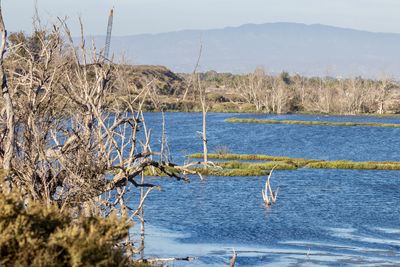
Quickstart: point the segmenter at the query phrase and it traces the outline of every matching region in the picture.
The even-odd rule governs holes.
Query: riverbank
[[[206,101],[209,112],[251,113],[278,114],[364,115],[383,116],[400,115],[400,87],[397,81],[383,80],[374,80],[358,78],[338,79],[331,77],[304,77],[283,72],[279,75],[271,75],[259,69],[252,73],[241,74],[219,73],[212,71],[197,74],[175,73],[163,66],[115,65],[119,70],[126,83],[116,85],[112,93],[107,98],[112,107],[132,104],[133,99],[144,98],[143,109],[147,111],[169,111],[192,112],[201,111],[201,107],[197,85],[193,80],[198,78],[198,84],[205,90]]]

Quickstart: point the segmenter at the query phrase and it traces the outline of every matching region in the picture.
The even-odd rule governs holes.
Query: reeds
[[[216,165],[226,169],[226,168],[237,169],[252,169],[269,170],[276,166],[275,170],[294,170],[300,168],[327,169],[346,169],[369,170],[400,170],[400,162],[389,162],[391,161],[378,162],[370,161],[366,162],[362,162],[342,160],[330,161],[311,159],[297,158],[293,158],[278,156],[263,155],[243,154],[208,154],[209,159],[224,159],[230,161],[224,162],[217,162]],[[261,160],[266,162],[242,162],[239,160]],[[190,158],[201,158],[202,154],[192,154]]]
[[[223,168],[216,164],[216,167],[212,167],[204,168],[200,166],[194,166],[189,168],[193,173],[185,173],[188,175],[192,175],[199,174],[203,176],[207,176],[230,177],[238,177],[259,176],[263,176],[268,175],[267,168],[251,168],[253,167],[245,168]],[[145,176],[162,177],[167,175],[154,168],[146,168],[145,173],[144,171]],[[183,175],[184,173],[182,171],[178,172],[175,170],[174,174],[179,175]]]
[[[310,163],[305,166],[306,168],[323,169],[346,169],[369,170],[400,170],[400,162],[363,162],[343,161],[320,161],[322,162],[318,162]]]
[[[228,162],[219,162],[215,163],[216,165],[221,167],[225,169],[253,169],[266,170],[270,170],[275,167],[276,170],[294,170],[298,168],[295,164],[289,162],[279,161],[274,161],[258,163],[252,163],[235,161],[232,161]]]

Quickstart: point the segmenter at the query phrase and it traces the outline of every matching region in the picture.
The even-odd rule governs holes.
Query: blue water
[[[177,266],[221,266],[228,263],[233,247],[238,253],[237,266],[400,266],[400,171],[370,171],[301,169],[294,171],[275,171],[272,180],[272,186],[279,187],[278,204],[268,208],[263,205],[261,193],[265,177],[208,177],[204,180],[191,176],[191,183],[187,184],[167,178],[158,179],[150,178],[152,182],[160,184],[163,190],[152,192],[146,204],[146,215],[148,242],[145,255],[152,256],[195,256],[199,258],[191,263],[176,263]],[[400,123],[400,118],[338,117],[326,117],[295,115],[261,115],[217,114],[213,113],[208,116],[209,147],[212,152],[220,146],[227,146],[232,153],[251,153],[320,159],[343,159],[359,161],[400,161],[400,129],[394,128],[287,125],[224,123],[224,119],[232,116],[241,117],[302,120],[345,121]],[[166,113],[168,140],[174,161],[183,162],[185,155],[202,151],[202,143],[196,131],[201,131],[201,114],[191,113]],[[153,129],[153,150],[158,150],[161,133],[161,115],[157,113],[145,114],[148,127]]]

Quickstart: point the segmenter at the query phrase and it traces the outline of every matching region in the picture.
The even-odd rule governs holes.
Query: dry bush
[[[241,107],[247,104],[255,106],[250,107],[250,111],[272,113],[310,112],[348,114],[373,113],[383,114],[386,113],[397,113],[400,108],[399,102],[400,88],[397,82],[386,77],[378,80],[369,79],[358,77],[352,78],[310,77],[305,77],[298,74],[293,75],[283,72],[279,75],[271,75],[267,73],[261,68],[257,68],[253,73],[234,75],[228,75],[224,73],[205,73],[201,75],[203,79],[202,81],[211,93],[221,93],[227,99],[237,105],[236,111],[241,110]],[[223,92],[217,88],[224,88]],[[217,103],[217,100],[210,99],[212,101]]]

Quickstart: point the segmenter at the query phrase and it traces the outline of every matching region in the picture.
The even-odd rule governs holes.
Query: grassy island
[[[247,170],[271,170],[274,166],[276,170],[295,170],[301,168],[326,169],[344,169],[367,170],[400,170],[400,162],[391,162],[387,161],[381,162],[370,161],[366,162],[362,162],[343,160],[330,161],[313,159],[293,158],[278,156],[246,154],[245,154],[209,154],[208,159],[228,160],[225,162],[216,162],[216,165],[221,167],[224,169]],[[201,158],[203,154],[192,154],[190,158]],[[256,162],[242,162],[244,161],[258,161]]]

